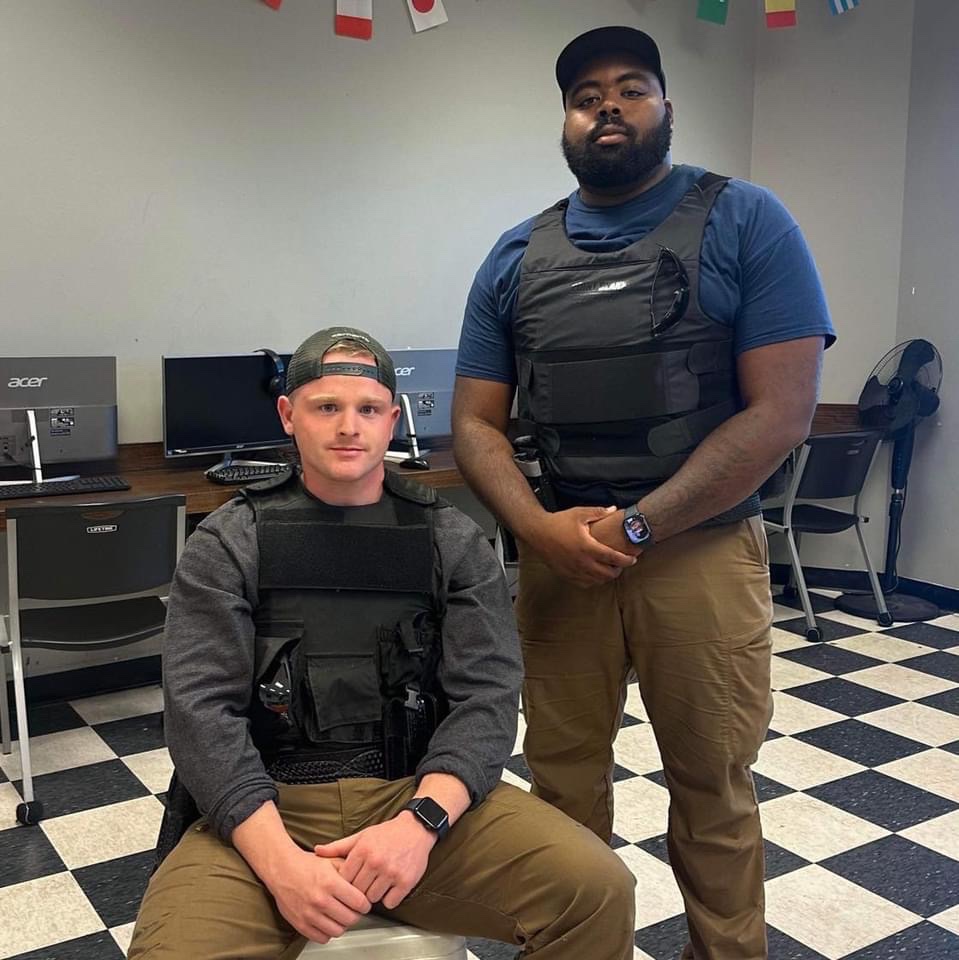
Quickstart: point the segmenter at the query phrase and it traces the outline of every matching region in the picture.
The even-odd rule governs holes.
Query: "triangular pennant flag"
[[[797,26],[796,0],[765,0],[766,27],[771,29],[787,27],[793,27]]]
[[[849,11],[859,5],[860,0],[829,0],[830,11],[834,15],[839,15]]]
[[[406,0],[415,32],[420,32],[447,23],[448,19],[442,0]]]
[[[263,2],[273,9],[278,10],[282,4],[283,0],[263,0]]]
[[[335,31],[337,35],[364,40],[371,40],[373,32],[373,0],[336,0],[336,8]]]
[[[727,17],[729,4],[727,0],[699,0],[697,12],[697,18],[706,21],[712,22],[721,25],[725,25]]]

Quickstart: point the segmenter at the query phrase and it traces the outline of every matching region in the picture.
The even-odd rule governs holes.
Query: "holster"
[[[555,512],[558,508],[552,484],[545,463],[536,447],[534,438],[530,436],[521,436],[514,441],[514,449],[513,460],[517,467],[526,479],[531,489],[543,508],[549,512]]]

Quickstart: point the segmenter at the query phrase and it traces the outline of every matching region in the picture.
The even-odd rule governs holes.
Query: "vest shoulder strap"
[[[242,488],[238,491],[237,496],[245,498],[249,501],[269,495],[282,488],[294,482],[298,476],[298,469],[291,464],[288,469],[271,477],[254,483]]]
[[[385,486],[390,493],[399,498],[409,501],[418,505],[427,507],[444,505],[446,501],[441,501],[435,489],[400,474],[396,470],[387,469],[385,475]]]

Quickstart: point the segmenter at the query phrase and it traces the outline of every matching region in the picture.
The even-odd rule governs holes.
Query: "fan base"
[[[933,620],[941,615],[940,609],[934,604],[921,598],[898,593],[893,593],[885,596],[885,602],[893,622],[906,622]],[[835,603],[836,608],[847,613],[864,618],[876,620],[878,616],[876,601],[872,593],[845,593],[836,598]]]

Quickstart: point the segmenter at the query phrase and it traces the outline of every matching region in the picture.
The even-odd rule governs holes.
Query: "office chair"
[[[877,605],[879,626],[889,626],[892,622],[862,532],[862,523],[869,519],[860,515],[860,497],[883,434],[877,431],[811,435],[800,448],[781,508],[763,509],[763,519],[767,532],[785,534],[791,566],[783,591],[788,596],[796,594],[790,586],[790,572],[795,578],[807,625],[806,638],[811,641],[822,640],[822,632],[815,619],[799,556],[799,548],[802,534],[832,534],[855,528],[871,586]],[[855,497],[851,512],[810,503],[796,504],[797,499],[821,501]]]
[[[101,649],[132,643],[162,633],[165,619],[165,598],[185,537],[186,496],[175,495],[84,504],[9,506],[6,511],[9,600],[7,636],[0,635],[0,685],[4,687],[3,752],[10,752],[2,648],[9,646],[13,669],[14,692],[21,760],[23,802],[16,809],[17,820],[24,825],[35,825],[44,816],[41,802],[34,799],[22,650],[31,647],[66,650]]]

